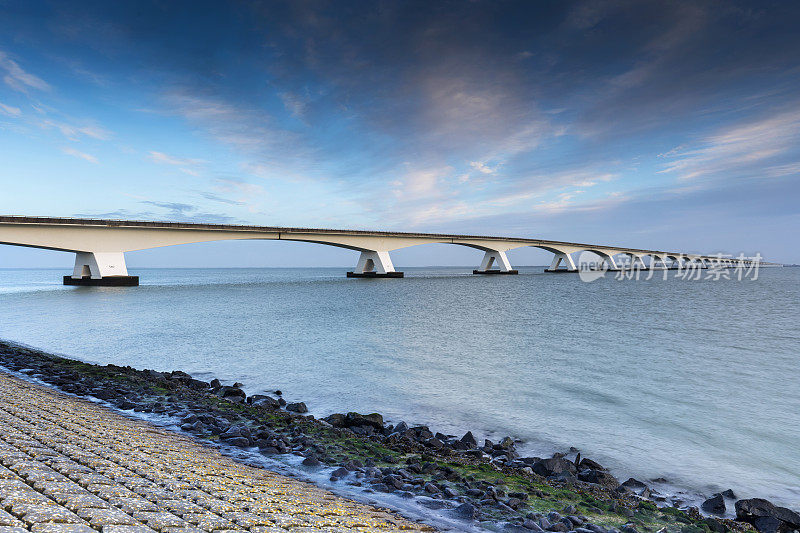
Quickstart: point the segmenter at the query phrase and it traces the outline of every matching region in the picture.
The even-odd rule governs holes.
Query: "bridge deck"
[[[541,245],[568,246],[587,248],[597,247],[599,245],[561,241],[512,237],[471,235],[381,231],[338,229],[242,225],[149,221],[44,217],[9,216],[0,216],[0,223],[78,226],[86,226],[123,228],[173,229],[248,232],[290,234],[308,234],[351,235],[377,237],[399,237],[460,240],[477,240],[511,242],[537,246]],[[669,253],[662,250],[652,250],[602,245],[601,249],[641,253]]]

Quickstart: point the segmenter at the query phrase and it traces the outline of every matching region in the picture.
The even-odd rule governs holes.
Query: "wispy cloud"
[[[285,108],[294,116],[298,118],[302,118],[305,115],[308,104],[306,100],[291,92],[281,92],[279,96]]]
[[[98,164],[99,162],[97,158],[92,155],[79,151],[71,147],[64,147],[60,150],[64,153],[68,155],[79,158],[94,164]]]
[[[30,89],[45,90],[49,90],[50,86],[43,80],[35,75],[25,71],[17,62],[10,58],[6,52],[0,50],[0,69],[4,70],[3,80],[6,85],[19,92],[27,93]]]
[[[17,117],[21,116],[22,112],[19,108],[7,105],[0,102],[0,113],[8,116]]]
[[[90,123],[86,123],[81,125],[71,124],[66,122],[48,119],[44,119],[38,124],[45,129],[54,129],[60,132],[65,137],[70,140],[77,141],[82,137],[86,137],[98,140],[108,140],[111,136],[111,132],[96,124]]]
[[[179,167],[180,171],[193,176],[198,176],[199,174],[196,168],[206,163],[206,161],[199,159],[174,157],[162,152],[154,151],[150,151],[147,158],[156,163]]]
[[[200,192],[199,194],[203,197],[209,200],[229,205],[235,205],[240,206],[245,205],[245,202],[240,201],[227,198],[221,196],[210,192]]]
[[[684,180],[714,179],[722,177],[726,179],[746,177],[757,178],[767,174],[774,177],[791,174],[800,164],[800,109],[796,107],[760,119],[739,124],[702,139],[698,143],[668,152],[662,156],[670,160],[659,173],[674,173]],[[791,161],[779,161],[788,157]],[[765,167],[766,162],[774,163]]]

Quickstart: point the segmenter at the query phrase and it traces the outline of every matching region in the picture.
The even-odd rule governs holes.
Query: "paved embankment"
[[[0,533],[94,533],[142,533],[245,532],[256,533],[320,531],[361,531],[432,530],[379,509],[347,500],[311,485],[255,467],[243,465],[222,455],[215,449],[139,420],[130,419],[101,406],[13,377],[0,371]]]

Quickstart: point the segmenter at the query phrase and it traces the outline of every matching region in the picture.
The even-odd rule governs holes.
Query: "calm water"
[[[471,428],[489,436],[512,435],[523,439],[529,453],[545,453],[576,446],[586,455],[612,467],[617,475],[645,478],[664,476],[675,486],[707,493],[731,487],[740,497],[759,496],[800,509],[800,268],[762,269],[758,281],[616,281],[609,278],[586,284],[573,275],[546,275],[538,268],[522,269],[519,276],[482,277],[464,274],[471,269],[407,269],[405,280],[347,280],[342,269],[307,269],[139,270],[143,285],[137,288],[66,288],[58,284],[63,272],[55,270],[0,270],[0,337],[89,361],[163,370],[184,369],[199,377],[242,381],[250,393],[282,389],[287,400],[303,399],[317,416],[347,410],[380,411],[393,421],[417,422],[457,434]]]

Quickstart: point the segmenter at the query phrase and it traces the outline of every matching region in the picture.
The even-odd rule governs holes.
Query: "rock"
[[[587,458],[583,458],[579,463],[579,469],[582,470],[586,469],[599,470],[606,470],[606,468],[596,462],[592,460]]]
[[[349,470],[343,467],[341,467],[331,472],[331,477],[341,478],[346,476],[350,473]]]
[[[507,436],[506,438],[505,436],[497,446],[501,449],[508,450],[514,447],[514,442],[512,438]]]
[[[429,493],[434,494],[439,493],[441,492],[437,486],[432,483],[428,483],[424,485],[424,490]]]
[[[721,494],[717,494],[707,499],[700,505],[702,510],[712,514],[721,515],[725,513],[726,509],[726,505],[723,497]]]
[[[641,490],[647,488],[646,484],[634,478],[630,478],[621,485],[627,488],[634,490]]]
[[[452,510],[454,515],[460,518],[471,520],[475,519],[476,513],[476,509],[472,504],[468,503],[463,503]]]
[[[723,523],[713,518],[709,517],[705,519],[701,522],[707,526],[711,532],[716,533],[726,533],[728,529]]]
[[[786,508],[778,507],[766,500],[758,498],[738,500],[735,504],[736,514],[737,520],[749,523],[756,527],[756,529],[762,533],[787,533],[793,530],[800,530],[800,515],[797,513]]]
[[[245,437],[234,437],[226,440],[228,444],[239,447],[249,447],[250,443],[249,439]]]
[[[230,401],[234,401],[240,403],[244,401],[246,397],[246,393],[238,387],[224,386],[219,389],[218,393],[221,397]]]
[[[535,521],[529,518],[523,522],[522,526],[527,529],[532,530],[536,532],[540,532],[544,531]]]
[[[331,415],[322,419],[328,423],[332,426],[337,428],[341,428],[346,427],[346,415],[338,413],[335,413]]]
[[[721,493],[723,497],[733,499],[735,500],[737,498],[735,494],[731,489],[727,489]]]
[[[272,409],[276,409],[280,407],[280,403],[275,399],[271,397],[264,395],[254,395],[246,399],[255,406],[261,406],[266,407]]]
[[[303,465],[313,467],[319,466],[322,464],[321,463],[316,457],[312,456],[307,456],[302,462]]]
[[[222,385],[219,379],[215,378],[210,382],[210,386],[212,390],[216,391],[222,387]]]
[[[477,447],[477,441],[471,431],[468,431],[460,440],[460,442],[467,445],[471,448],[473,448]]]
[[[307,405],[303,402],[298,402],[294,403],[288,403],[285,410],[289,411],[303,414],[308,412]]]
[[[507,506],[508,506],[513,509],[516,510],[523,504],[522,500],[518,498],[511,497],[505,502]]]
[[[618,480],[612,475],[604,470],[588,470],[588,469],[580,472],[577,476],[579,480],[599,485],[610,488],[614,488],[620,485]]]
[[[541,460],[533,464],[532,468],[535,473],[544,477],[547,477],[565,472],[572,474],[576,473],[576,468],[573,462],[567,460],[562,457],[553,457],[553,458]]]
[[[375,413],[365,415],[354,412],[350,412],[345,415],[336,413],[322,419],[335,427],[344,428],[369,426],[379,430],[383,429],[383,420],[382,415]]]

